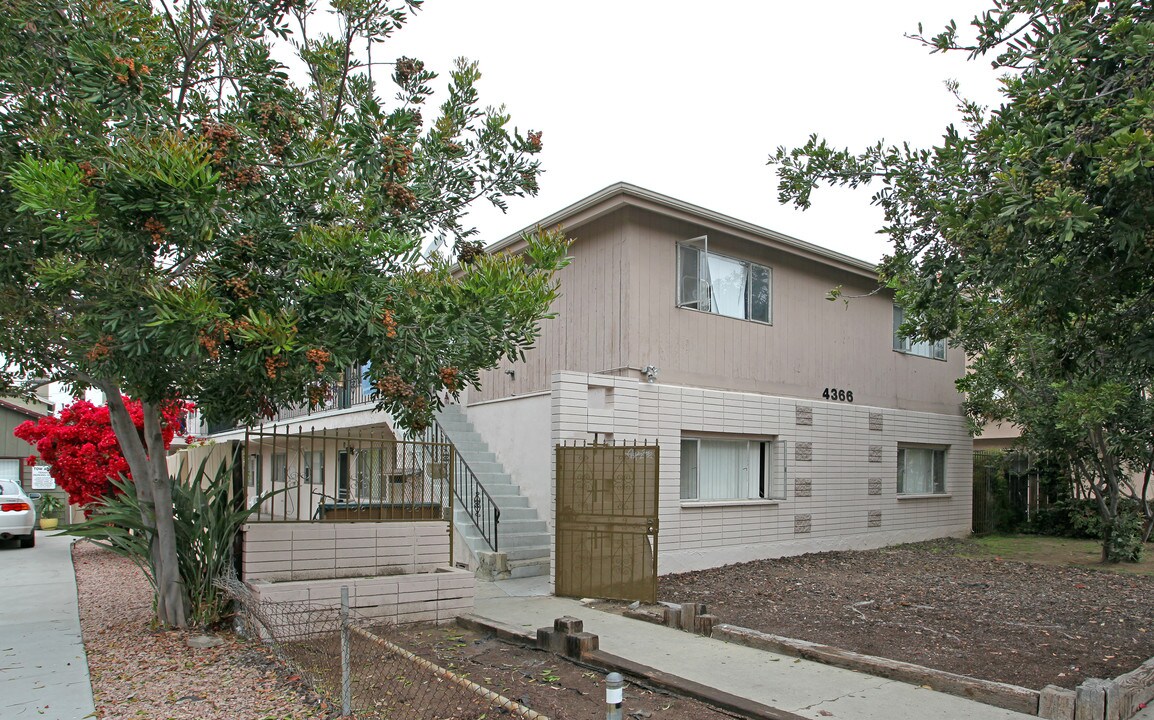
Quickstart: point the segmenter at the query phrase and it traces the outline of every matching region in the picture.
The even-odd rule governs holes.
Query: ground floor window
[[[946,450],[942,448],[908,447],[899,447],[897,461],[897,494],[944,494],[946,490],[945,465]]]
[[[741,439],[684,437],[681,441],[681,500],[715,501],[758,499],[781,499],[784,495],[784,489],[777,481],[777,475],[772,472],[772,441],[764,439]]]

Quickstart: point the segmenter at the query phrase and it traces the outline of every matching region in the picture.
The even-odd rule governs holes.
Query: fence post
[[[449,444],[448,451],[448,515],[449,567],[455,567],[454,547],[455,543],[455,522],[456,466],[457,458],[455,445],[451,444],[446,436],[443,441]]]
[[[623,716],[623,691],[625,683],[622,675],[617,672],[610,672],[606,679],[606,720],[622,720]]]
[[[349,596],[348,585],[341,586],[341,609],[340,613],[341,631],[341,678],[342,700],[342,715],[348,717],[351,713],[351,687],[350,654],[349,609]]]

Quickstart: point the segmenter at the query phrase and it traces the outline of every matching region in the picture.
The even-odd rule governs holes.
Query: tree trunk
[[[1112,522],[1103,522],[1101,564],[1107,564],[1111,562],[1110,554],[1109,550],[1112,536]]]
[[[173,508],[173,486],[167,463],[167,457],[162,434],[162,416],[159,406],[145,401],[142,405],[144,420],[144,436],[148,452],[149,478],[153,485],[153,498],[156,511],[156,541],[163,567],[154,568],[158,582],[158,604],[162,601],[167,613],[159,618],[170,627],[187,627],[186,593],[180,574]]]
[[[103,383],[99,386],[106,394],[111,423],[122,452],[130,468],[140,501],[142,518],[145,526],[154,530],[150,539],[151,567],[157,590],[157,618],[161,624],[170,627],[183,628],[188,626],[183,584],[180,579],[173,512],[171,479],[168,474],[160,428],[161,418],[158,407],[147,403],[143,405],[145,431],[142,436],[133,422],[115,384]]]

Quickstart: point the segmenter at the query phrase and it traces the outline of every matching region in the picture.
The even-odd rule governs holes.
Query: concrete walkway
[[[0,572],[4,589],[0,606],[0,716],[6,720],[79,720],[94,715],[95,711],[85,652],[82,642],[78,613],[77,592],[70,550],[72,537],[49,537],[47,533],[38,532],[36,548],[20,549],[16,541],[0,541]]]
[[[979,720],[1024,720],[1030,716],[895,681],[723,642],[589,608],[574,600],[548,596],[547,578],[529,578],[478,584],[475,614],[529,631],[552,625],[553,619],[566,615],[582,619],[585,630],[598,635],[602,650],[668,673],[782,710],[818,720],[831,717],[846,720],[923,720],[927,718]]]

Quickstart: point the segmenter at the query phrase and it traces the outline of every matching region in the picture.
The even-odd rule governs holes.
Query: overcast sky
[[[965,62],[963,55],[930,55],[925,47],[902,36],[922,23],[929,35],[954,17],[965,28],[975,13],[989,8],[989,0],[828,0],[824,2],[640,0],[581,2],[554,0],[427,0],[422,11],[384,47],[383,57],[413,56],[445,76],[457,55],[480,61],[482,102],[505,105],[519,128],[544,131],[543,174],[539,196],[512,201],[508,215],[486,208],[471,214],[486,243],[500,239],[614,182],[625,181],[869,261],[878,261],[886,249],[879,211],[869,205],[870,191],[821,190],[806,213],[776,203],[776,176],[765,160],[778,145],[797,146],[815,131],[836,144],[857,149],[880,139],[926,146],[938,141],[947,125],[958,120],[954,101],[943,85],[947,78],[961,81],[963,94],[987,104],[997,103],[996,80],[987,61]]]

